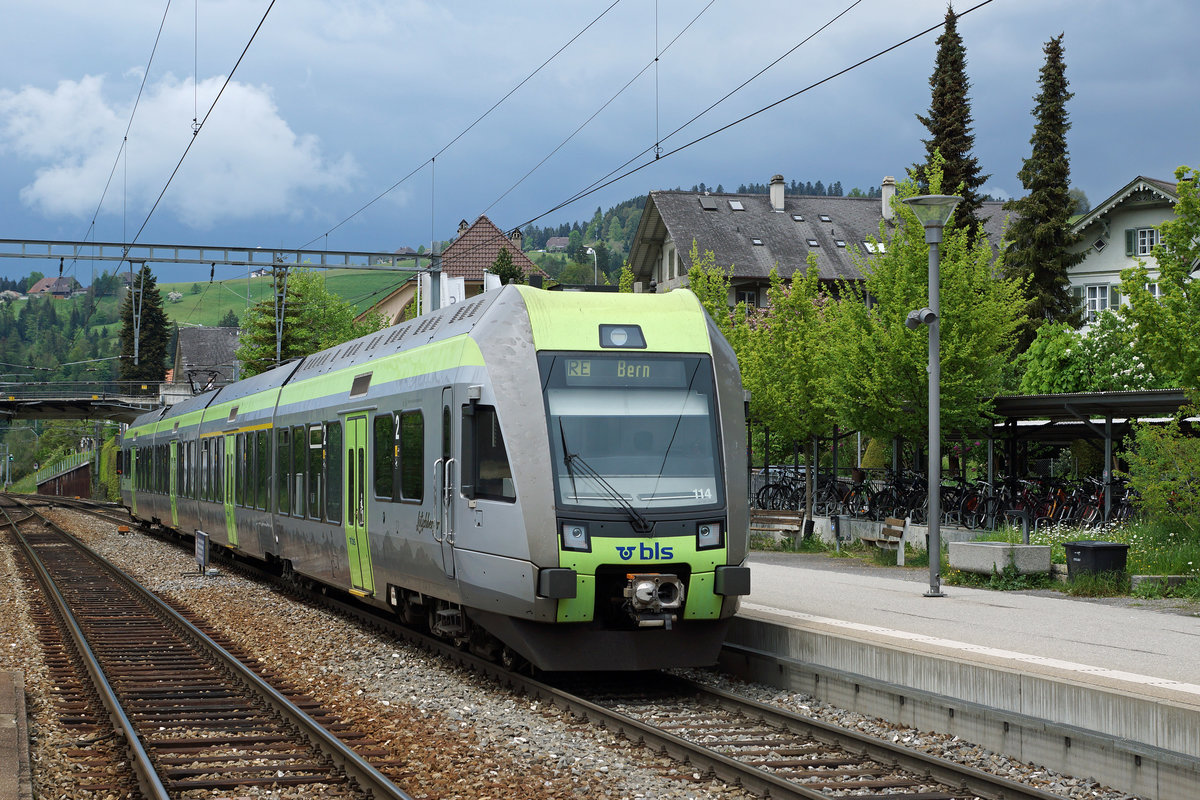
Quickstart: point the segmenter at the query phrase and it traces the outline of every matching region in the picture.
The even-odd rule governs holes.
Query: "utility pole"
[[[275,361],[276,365],[281,364],[282,337],[286,304],[286,290],[288,274],[287,266],[277,262],[273,270],[274,298],[276,356]],[[282,281],[279,279],[282,272]]]

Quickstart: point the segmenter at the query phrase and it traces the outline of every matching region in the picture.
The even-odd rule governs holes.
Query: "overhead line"
[[[322,234],[315,237],[298,249],[305,249],[310,245],[333,232],[351,220],[408,180],[425,166],[433,162],[454,144],[477,125],[517,91],[612,10],[622,0],[614,0],[611,4],[563,45],[558,50],[463,130],[433,155],[362,206],[347,217]]]
[[[121,154],[125,152],[129,133],[148,78],[169,10],[172,0],[167,0],[150,55],[130,115],[125,132],[101,196],[89,226],[89,231],[94,229],[97,218],[116,170],[121,158]],[[77,258],[73,258],[72,267],[77,262]]]
[[[944,20],[851,65],[759,109],[709,132],[693,140],[662,154],[661,158],[665,158],[680,152],[746,121],[870,62],[944,26]],[[655,158],[598,185],[594,184],[535,217],[522,223],[517,227],[523,227],[614,183],[640,171],[661,159]],[[979,3],[966,11],[955,14],[956,18],[960,18],[990,3],[994,0],[983,0]]]
[[[604,103],[557,146],[515,183],[482,211],[484,215],[528,178],[589,124],[652,66],[656,66],[661,56],[667,52],[716,1],[711,0],[675,37],[623,86]]]
[[[224,82],[202,120],[193,128],[192,137],[167,181],[138,230],[126,246],[125,253],[127,255],[147,225],[183,163],[196,139],[230,82],[265,22],[276,1],[271,0],[267,8]]]

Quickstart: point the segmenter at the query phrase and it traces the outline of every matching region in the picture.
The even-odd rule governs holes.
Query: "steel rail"
[[[107,679],[78,622],[42,561],[9,514],[6,507],[0,507],[17,541],[67,630],[117,733],[124,739],[132,770],[146,800],[169,800],[169,796],[139,736]]]
[[[200,629],[131,577],[39,514],[48,527],[66,536],[76,547],[154,608],[155,612],[209,651],[235,676],[259,694],[290,723],[311,740],[339,767],[365,791],[378,800],[414,800],[363,758]],[[94,662],[96,673],[104,678],[88,648],[90,672]],[[76,625],[72,636],[78,636],[83,648],[88,647]],[[109,686],[108,690],[119,711],[121,705]],[[130,742],[137,741],[136,734],[129,727]],[[21,501],[9,496],[10,500],[21,506]],[[129,725],[128,720],[120,710],[120,717]],[[160,795],[148,793],[148,797],[157,799]],[[55,586],[53,593],[61,598]],[[26,542],[27,552],[32,552]],[[46,579],[53,581],[46,572]]]

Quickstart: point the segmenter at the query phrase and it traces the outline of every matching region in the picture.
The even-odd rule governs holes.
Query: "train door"
[[[138,449],[136,445],[130,447],[130,454],[128,463],[126,466],[129,472],[128,477],[130,488],[130,511],[133,516],[138,514],[137,502],[139,486],[138,481]]]
[[[367,527],[368,512],[367,503],[368,494],[367,455],[367,416],[349,417],[346,421],[344,476],[344,501],[347,548],[352,584],[354,588],[368,594],[374,593],[372,568]]]
[[[453,578],[455,574],[454,557],[453,551],[455,538],[454,523],[454,501],[455,471],[453,417],[452,411],[453,391],[451,387],[444,387],[442,394],[440,432],[440,457],[435,461],[434,474],[434,489],[438,512],[438,524],[435,535],[440,544],[444,571],[447,577]]]
[[[236,457],[237,452],[235,435],[225,435],[224,440],[224,459],[225,463],[224,480],[224,504],[227,538],[229,546],[238,547],[238,538],[235,508],[235,486],[238,479]]]
[[[178,518],[177,495],[180,488],[178,484],[178,440],[172,440],[169,444],[169,489],[171,520],[173,527],[178,527]]]

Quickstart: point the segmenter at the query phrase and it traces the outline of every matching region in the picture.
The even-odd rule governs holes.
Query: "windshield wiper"
[[[606,479],[586,462],[581,456],[570,452],[567,446],[564,432],[560,418],[559,425],[563,448],[564,460],[572,485],[573,492],[578,498],[578,493],[575,487],[574,468],[578,466],[580,474],[592,480],[603,489],[605,494],[628,514],[633,525],[634,530],[639,533],[648,533],[653,527],[652,523],[642,514]]]

